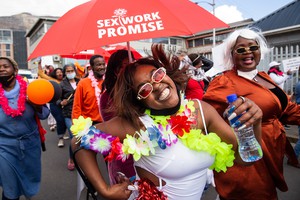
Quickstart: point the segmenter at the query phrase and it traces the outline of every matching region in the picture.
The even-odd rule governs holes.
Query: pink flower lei
[[[18,101],[18,105],[17,109],[14,109],[9,106],[9,104],[8,100],[5,96],[4,94],[4,90],[1,83],[0,84],[0,106],[1,106],[4,113],[12,117],[21,116],[25,110],[26,94],[27,84],[23,79],[21,76],[17,75],[15,79],[19,82],[20,88],[19,96]]]
[[[96,78],[94,77],[93,73],[89,73],[89,76],[88,76],[92,83],[91,84],[93,88],[94,86],[95,91],[95,95],[97,100],[97,104],[100,109],[100,97],[101,91],[99,87],[98,86],[98,82]]]

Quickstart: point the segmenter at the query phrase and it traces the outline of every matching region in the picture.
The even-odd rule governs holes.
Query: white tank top
[[[214,161],[214,157],[206,152],[198,152],[190,149],[183,144],[180,139],[178,142],[167,148],[163,150],[159,147],[155,148],[155,155],[146,156],[142,156],[138,161],[135,161],[134,165],[142,168],[150,172],[159,178],[160,182],[160,187],[157,188],[162,191],[167,195],[169,200],[198,200],[201,198],[203,190],[207,181],[207,172],[208,168],[212,165]],[[146,127],[152,126],[154,122],[148,115],[143,115],[145,116],[140,117],[141,120]],[[199,103],[202,117],[206,132],[206,127],[201,105],[199,101]],[[162,187],[162,179],[167,183]]]

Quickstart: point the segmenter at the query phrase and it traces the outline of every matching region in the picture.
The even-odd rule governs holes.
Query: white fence
[[[291,59],[291,58],[300,57],[300,49],[299,45],[289,46],[288,45],[284,47],[275,47],[271,49],[270,53],[268,53],[260,63],[258,67],[259,70],[267,72],[269,68],[268,64],[272,61],[276,61],[282,63],[282,60]],[[298,72],[299,68],[293,72],[290,78],[285,82],[284,89],[286,93],[290,95],[293,94],[295,85],[299,79],[299,74]],[[281,70],[283,70],[283,66],[281,64]]]

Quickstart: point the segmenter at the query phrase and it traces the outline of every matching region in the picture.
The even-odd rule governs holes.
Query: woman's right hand
[[[240,97],[232,104],[234,105],[233,108],[229,107],[229,108],[225,110],[224,115],[225,116],[230,120],[239,115],[242,114],[242,115],[239,119],[240,123],[244,125],[241,126],[248,127],[252,125],[260,124],[263,115],[262,111],[259,106],[249,99],[244,97]]]
[[[103,196],[109,199],[128,199],[130,196],[132,192],[133,191],[128,190],[128,185],[130,185],[130,184],[129,180],[128,182],[124,182],[119,184],[112,185],[107,187],[106,191],[102,193]]]

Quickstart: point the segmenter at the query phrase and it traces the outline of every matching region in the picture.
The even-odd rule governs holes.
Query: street
[[[42,153],[42,179],[41,188],[39,194],[32,199],[33,200],[76,200],[77,175],[77,171],[70,171],[67,169],[68,151],[68,147],[70,140],[65,140],[65,145],[62,149],[57,147],[57,137],[56,132],[51,132],[47,126],[46,121],[41,121],[45,129],[47,129],[46,140],[46,151]],[[279,200],[298,200],[300,195],[300,189],[299,191],[300,181],[300,169],[296,168],[287,165],[285,160],[284,170],[286,179],[288,184],[289,190],[288,192],[278,192],[279,196]],[[204,193],[202,200],[213,200],[217,197],[213,187],[210,187],[208,191]],[[85,192],[82,192],[80,200],[85,200]],[[290,131],[296,131],[295,125]],[[20,200],[26,200],[23,196]]]

